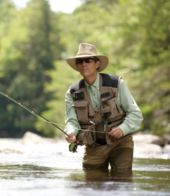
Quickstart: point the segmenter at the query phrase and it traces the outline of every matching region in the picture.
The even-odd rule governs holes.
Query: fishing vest
[[[116,102],[117,97],[118,93],[119,83],[119,77],[106,74],[100,74],[100,80],[99,78],[100,86],[100,94],[101,104],[99,112],[95,110],[92,105],[89,94],[86,88],[85,83],[83,79],[82,80],[70,87],[70,92],[73,99],[73,106],[75,109],[76,115],[81,128],[77,136],[78,143],[81,145],[85,145],[92,146],[99,144],[99,145],[112,144],[115,140],[109,136],[108,133],[112,128],[117,126],[123,122],[125,116],[125,112],[123,110]]]

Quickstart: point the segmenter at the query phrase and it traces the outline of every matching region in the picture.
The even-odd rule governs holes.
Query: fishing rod
[[[1,91],[0,90],[0,94],[8,99],[14,103],[27,111],[37,118],[38,118],[47,123],[52,125],[63,133],[67,136],[69,135],[55,123],[49,120],[43,116],[37,113],[23,104],[17,101],[8,95],[4,93]]]
[[[67,136],[69,135],[58,126],[58,123],[48,120],[47,118],[37,113],[33,110],[21,103],[17,101],[13,98],[1,91],[0,90],[0,94],[8,99],[19,106],[27,111],[36,117],[42,120],[47,123],[52,125],[56,128],[58,129]],[[80,131],[89,132],[95,132],[97,131],[83,129],[79,129]],[[100,133],[105,133],[104,131],[100,131]]]
[[[24,109],[31,114],[37,118],[41,120],[46,123],[50,124],[56,128],[60,131],[67,136],[69,136],[66,132],[57,125],[58,124],[49,120],[45,117],[37,113],[33,110],[21,103],[16,100],[5,93],[1,91],[0,90],[0,95],[4,96],[5,97],[12,102]],[[69,151],[74,152],[76,152],[77,148],[77,142],[73,142],[75,143],[71,143],[69,146]],[[97,132],[95,131],[83,129],[79,129],[80,131],[91,132]],[[105,135],[105,132],[101,132],[99,133],[104,133]]]
[[[17,101],[13,98],[1,91],[0,90],[0,95],[4,96],[5,97],[12,102],[24,109],[31,114],[37,118],[41,120],[46,123],[50,124],[56,128],[60,131],[67,136],[69,135],[55,123],[49,120],[43,116],[37,113],[28,107],[21,103]],[[72,152],[77,152],[77,145],[78,147],[76,140],[74,143],[70,143],[69,146],[69,151]]]

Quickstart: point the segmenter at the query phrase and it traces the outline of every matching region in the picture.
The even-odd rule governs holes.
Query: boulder
[[[137,133],[139,134],[134,134],[133,139],[134,139],[134,143],[135,145],[148,144],[153,144],[158,145],[162,147],[165,145],[165,140],[162,138],[156,135],[149,134]]]
[[[164,136],[165,144],[170,144],[170,135],[168,134]]]
[[[137,143],[139,144],[135,144],[134,151],[134,157],[139,158],[157,158],[162,156],[163,149],[159,145],[146,143]]]
[[[34,133],[28,131],[28,132],[25,133],[22,139],[22,143],[25,143],[23,144],[27,143],[31,143],[38,144],[44,142],[44,138]]]
[[[133,136],[134,142],[134,157],[141,158],[154,158],[161,157],[163,152],[164,141],[161,137],[154,135],[148,134],[138,133]]]

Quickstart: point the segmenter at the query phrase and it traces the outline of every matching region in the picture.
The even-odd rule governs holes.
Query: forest
[[[142,111],[144,119],[141,130],[163,136],[170,133],[170,40],[170,0],[164,0],[82,0],[81,6],[75,9],[73,13],[53,12],[47,0],[29,0],[26,7],[18,10],[12,0],[0,0],[0,91],[5,93],[38,113],[56,124],[62,128],[64,127],[64,116],[65,110],[64,99],[65,93],[69,85],[80,79],[79,73],[72,70],[67,64],[65,59],[76,54],[79,43],[84,42],[95,44],[100,52],[109,57],[109,67],[103,72],[122,76],[125,80]],[[31,131],[46,137],[61,137],[64,135],[54,127],[38,118],[30,114],[6,98],[0,95],[0,137],[22,137],[26,131]]]

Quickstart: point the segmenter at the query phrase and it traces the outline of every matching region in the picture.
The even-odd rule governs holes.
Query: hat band
[[[92,57],[92,55],[96,56],[96,53],[78,53],[77,56],[86,55],[91,55]]]

